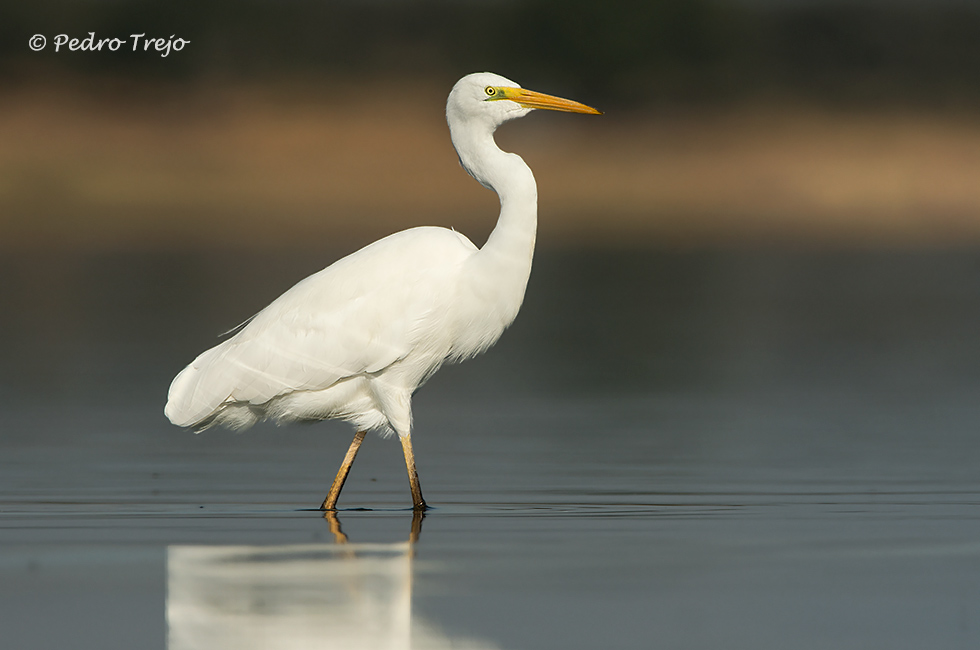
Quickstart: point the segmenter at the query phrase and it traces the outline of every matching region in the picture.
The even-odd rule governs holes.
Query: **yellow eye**
[[[488,85],[485,89],[486,94],[490,97],[496,95],[497,91],[494,87]]]

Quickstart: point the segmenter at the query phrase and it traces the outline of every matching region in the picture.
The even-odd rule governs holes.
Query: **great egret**
[[[474,73],[459,79],[448,97],[446,112],[452,140],[462,167],[481,184],[498,193],[501,207],[497,224],[482,249],[454,230],[437,227],[418,227],[390,235],[346,257],[296,284],[245,324],[235,335],[200,355],[172,381],[165,413],[173,424],[201,431],[216,424],[240,430],[262,419],[290,421],[338,418],[352,422],[356,435],[320,509],[333,510],[367,429],[400,436],[415,510],[425,510],[411,443],[411,396],[442,364],[472,357],[492,346],[515,318],[522,303],[531,267],[537,224],[537,190],[532,172],[518,155],[499,150],[492,137],[496,128],[537,108],[599,115],[599,111],[580,103],[524,89],[512,81],[492,73]]]

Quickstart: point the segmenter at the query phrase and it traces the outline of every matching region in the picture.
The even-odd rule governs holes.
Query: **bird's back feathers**
[[[445,228],[420,227],[400,232],[373,243],[294,285],[244,326],[234,336],[201,354],[173,380],[165,413],[178,426],[206,428],[222,410],[234,405],[241,411],[230,416],[224,424],[246,426],[265,414],[263,406],[286,394],[301,391],[322,391],[348,378],[377,374],[412,354],[425,332],[427,319],[453,299],[462,265],[477,249],[466,237]],[[444,355],[438,361],[420,355],[419,364],[441,364],[446,353],[434,348],[432,352]],[[416,372],[426,376],[434,369],[418,368]],[[302,416],[302,414],[278,413],[279,417]],[[451,340],[428,347],[441,348]]]

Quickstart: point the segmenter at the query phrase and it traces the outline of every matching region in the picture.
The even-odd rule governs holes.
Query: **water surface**
[[[348,427],[334,423],[194,435],[169,426],[161,412],[169,379],[196,354],[302,276],[329,262],[332,255],[176,254],[19,257],[0,261],[5,312],[0,321],[0,625],[6,645],[17,648],[641,648],[974,648],[980,641],[980,409],[976,398],[980,384],[980,254],[970,252],[544,251],[538,257],[524,309],[514,327],[486,357],[440,371],[416,396],[414,440],[423,490],[433,510],[414,522],[400,449],[393,441],[368,437],[345,489],[336,521],[315,512],[351,439]]]

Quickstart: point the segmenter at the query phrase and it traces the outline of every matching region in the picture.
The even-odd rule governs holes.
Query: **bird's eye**
[[[495,88],[491,86],[487,86],[485,89],[486,94],[490,97],[494,96],[497,92]]]

